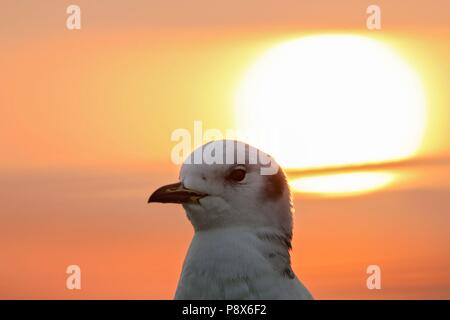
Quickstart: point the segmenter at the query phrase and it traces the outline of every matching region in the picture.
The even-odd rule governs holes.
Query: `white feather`
[[[266,253],[277,249],[275,245],[271,248],[266,241],[260,239],[257,235],[257,230],[250,230],[243,228],[236,227],[232,228],[223,228],[196,232],[186,258],[175,297],[177,299],[312,299],[311,295],[297,278],[291,278],[279,272],[271,259]]]

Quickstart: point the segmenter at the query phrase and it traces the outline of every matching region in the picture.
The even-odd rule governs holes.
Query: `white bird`
[[[236,147],[232,151],[245,150],[246,155],[258,153],[276,164],[270,156],[242,142],[227,140],[218,140],[205,145],[197,149],[185,160],[180,173],[180,182],[159,188],[150,197],[148,202],[181,203],[194,228],[195,233],[183,265],[182,271],[174,299],[312,299],[311,295],[292,270],[290,255],[292,235],[292,216],[293,210],[290,191],[283,170],[277,164],[275,174],[267,175],[261,173],[261,169],[268,166],[250,161],[251,156],[246,157],[245,164],[238,160],[240,155],[229,157],[231,151],[224,147],[231,144]],[[213,157],[224,159],[221,163],[212,163],[206,159],[205,150]],[[202,163],[193,164],[193,159],[202,159]],[[230,163],[223,163],[230,159],[235,159]]]

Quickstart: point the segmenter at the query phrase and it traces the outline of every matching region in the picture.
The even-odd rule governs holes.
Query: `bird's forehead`
[[[262,175],[276,174],[279,166],[272,157],[254,147],[242,142],[233,140],[216,140],[208,143],[198,148],[188,156],[184,162],[180,172],[180,177],[198,175],[201,173],[202,177],[221,175],[232,167],[239,165],[245,165],[247,172],[259,170]]]
[[[186,163],[181,167],[180,174],[181,177],[192,176],[200,175],[205,177],[210,176],[221,175],[229,170],[233,165],[221,164],[196,164]]]
[[[185,159],[184,164],[223,164],[227,165],[246,164],[262,164],[266,165],[270,162],[275,162],[270,156],[258,149],[240,141],[230,140],[218,140],[216,141],[212,141],[196,149]]]

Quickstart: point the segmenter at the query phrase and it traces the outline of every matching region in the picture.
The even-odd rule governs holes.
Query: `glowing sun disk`
[[[425,120],[425,99],[423,89],[418,77],[400,56],[382,43],[366,37],[351,35],[321,35],[301,38],[278,45],[266,52],[246,73],[236,95],[236,120],[240,138],[275,156],[282,166],[289,168],[304,168],[336,166],[404,159],[414,154],[421,143]],[[324,192],[341,191],[352,186],[335,184],[336,188],[330,189],[321,184]]]
[[[334,195],[342,195],[360,193],[371,191],[384,187],[394,179],[394,175],[389,173],[379,172],[376,173],[372,172],[357,172],[353,173],[344,173],[311,177],[305,177],[292,180],[290,184],[294,191],[308,193],[324,193]]]

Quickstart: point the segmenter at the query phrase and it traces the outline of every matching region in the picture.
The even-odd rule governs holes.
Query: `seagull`
[[[220,300],[224,299],[241,300],[271,300],[280,299],[284,300],[313,299],[311,294],[293,272],[290,255],[293,224],[292,220],[293,208],[290,190],[283,170],[269,155],[241,141],[227,140],[216,140],[202,146],[197,149],[186,159],[181,168],[179,182],[161,187],[150,196],[148,202],[171,203],[181,204],[195,231],[183,265],[175,296],[176,300]],[[270,160],[277,170],[272,174],[262,174],[262,169],[268,165],[253,161],[251,156],[246,157],[244,161],[237,161],[241,157],[234,155],[230,156],[231,151],[237,154],[236,150],[244,150],[245,155],[257,154]],[[224,160],[212,162],[208,157],[208,149],[215,159]],[[231,149],[224,146],[235,146]]]

